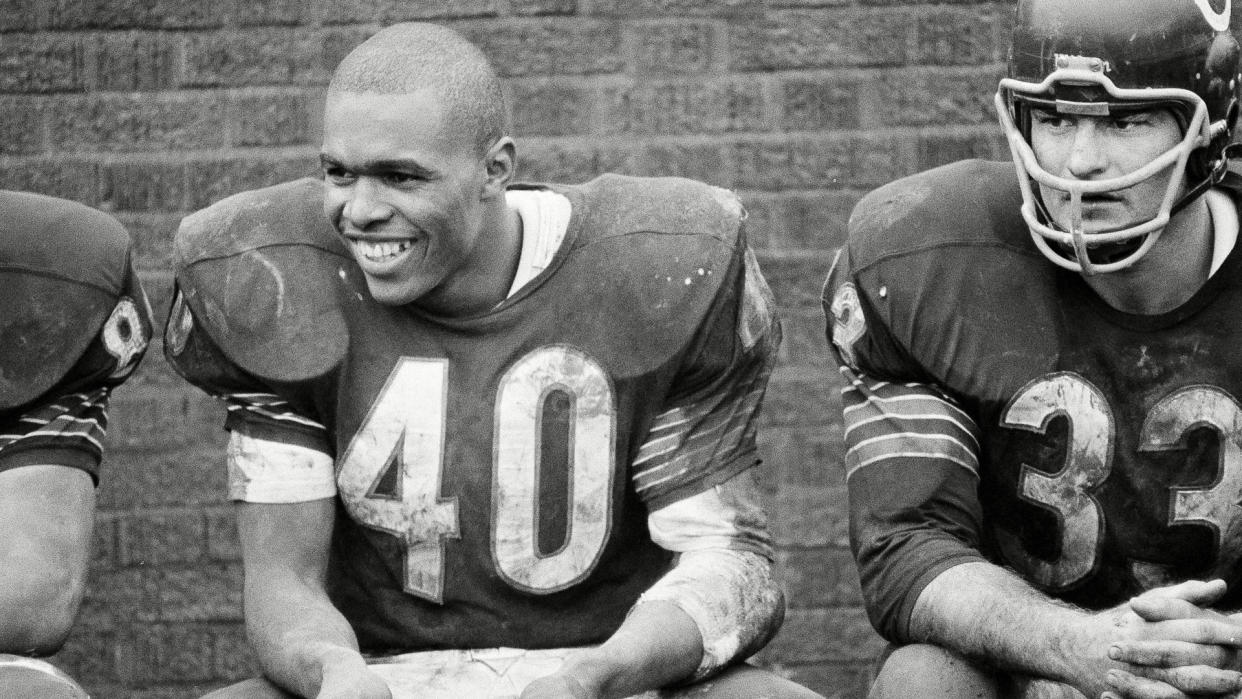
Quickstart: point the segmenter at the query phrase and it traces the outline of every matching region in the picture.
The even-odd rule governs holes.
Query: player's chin
[[[415,280],[405,279],[379,278],[363,273],[371,295],[375,301],[383,305],[392,306],[403,306],[415,302],[427,293],[427,287]]]

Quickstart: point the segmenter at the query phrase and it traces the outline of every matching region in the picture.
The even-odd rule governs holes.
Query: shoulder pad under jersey
[[[884,257],[956,244],[1005,244],[1039,254],[1031,243],[1029,231],[1020,215],[1021,198],[1014,165],[1007,163],[966,159],[894,181],[869,193],[855,207],[849,219],[849,247],[853,268],[858,269]]]
[[[590,220],[584,228],[588,235],[620,235],[637,232],[707,235],[730,244],[736,242],[745,212],[738,197],[731,191],[689,179],[673,177],[636,177],[607,174],[578,187],[590,201]]]
[[[68,374],[117,306],[130,273],[130,241],[123,227],[109,215],[78,203],[31,193],[0,191],[0,306],[4,309],[0,314],[0,411],[31,403]],[[145,299],[134,299],[145,308]]]
[[[272,381],[296,381],[321,376],[342,361],[348,344],[348,331],[340,304],[340,285],[349,285],[345,268],[353,262],[323,213],[321,184],[316,180],[307,178],[231,196],[183,219],[174,241],[177,282],[199,325],[232,361],[247,372]]]

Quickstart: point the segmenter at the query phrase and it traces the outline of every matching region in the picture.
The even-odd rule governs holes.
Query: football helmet
[[[1008,58],[1008,76],[1002,79],[994,101],[1016,166],[1023,200],[1021,213],[1039,250],[1058,266],[1087,274],[1114,271],[1130,266],[1151,248],[1172,215],[1224,177],[1227,164],[1226,149],[1236,117],[1239,74],[1239,45],[1230,32],[1231,0],[1019,0]],[[1069,115],[1103,116],[1151,108],[1170,108],[1184,129],[1182,141],[1146,165],[1123,176],[1104,179],[1080,180],[1055,175],[1040,166],[1029,143],[1031,109],[1042,109]],[[1156,217],[1119,230],[1087,233],[1082,230],[1082,195],[1122,190],[1167,171],[1172,174]],[[1069,193],[1069,223],[1064,227],[1054,222],[1043,206],[1037,185]],[[1087,250],[1109,244],[1121,244],[1119,254],[1102,262],[1092,261]]]
[[[0,696],[18,698],[59,699],[90,699],[84,689],[74,680],[58,668],[43,660],[7,654],[0,654]]]

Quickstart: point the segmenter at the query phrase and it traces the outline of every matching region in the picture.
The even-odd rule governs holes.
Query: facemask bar
[[[1068,270],[1088,274],[1117,271],[1133,264],[1151,248],[1168,222],[1185,176],[1186,165],[1192,151],[1209,143],[1211,134],[1206,105],[1198,95],[1182,88],[1134,89],[1118,88],[1099,71],[1088,68],[1071,67],[1056,70],[1038,84],[1007,78],[1001,80],[994,102],[1016,166],[1023,202],[1021,213],[1039,250],[1055,264]],[[1053,83],[1098,84],[1114,100],[1145,103],[1175,101],[1195,105],[1195,112],[1187,125],[1182,141],[1140,169],[1119,177],[1102,180],[1076,180],[1053,175],[1040,166],[1032,149],[1014,119],[1007,96],[1009,92],[1039,96],[1048,94]],[[1149,221],[1116,231],[1085,233],[1082,229],[1082,195],[1126,189],[1169,169],[1173,172],[1165,192],[1159,213]],[[1031,181],[1070,194],[1070,231],[1061,230],[1040,218],[1038,199]],[[1090,247],[1133,239],[1145,235],[1142,245],[1122,259],[1102,264],[1092,263],[1087,253]],[[1050,247],[1049,240],[1074,250],[1074,260]],[[1065,103],[1088,108],[1095,103]]]

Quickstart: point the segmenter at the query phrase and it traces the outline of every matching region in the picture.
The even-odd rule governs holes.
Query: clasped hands
[[[1151,590],[1114,609],[1098,614],[1097,619],[1111,619],[1120,632],[1108,646],[1107,656],[1113,662],[1105,678],[1110,689],[1100,695],[1101,699],[1181,699],[1187,697],[1241,697],[1242,690],[1242,614],[1229,615],[1209,608],[1225,593],[1225,584],[1222,580],[1193,581]]]

